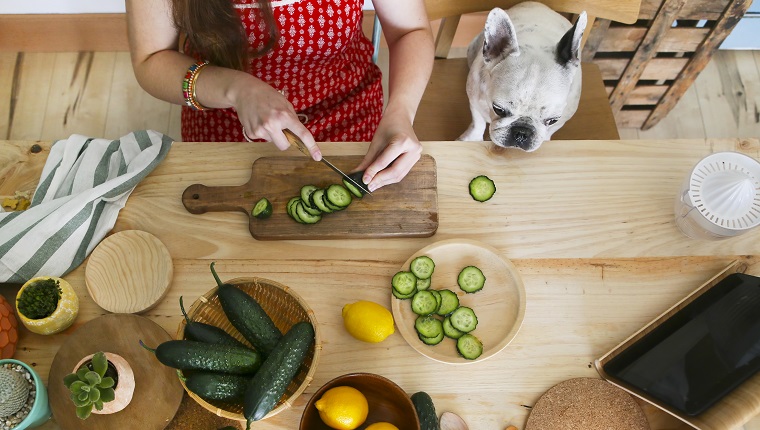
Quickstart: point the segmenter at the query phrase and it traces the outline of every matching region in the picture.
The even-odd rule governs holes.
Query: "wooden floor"
[[[154,129],[180,140],[179,108],[149,96],[137,85],[127,52],[37,53],[0,53],[0,139],[58,140],[76,133],[96,137],[117,138],[136,129]],[[672,112],[655,127],[646,131],[635,129],[619,129],[622,139],[750,137],[760,137],[760,51],[719,51]],[[387,52],[381,52],[380,67],[387,71]]]

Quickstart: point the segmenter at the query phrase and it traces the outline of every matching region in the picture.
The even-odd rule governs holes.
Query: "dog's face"
[[[506,13],[500,9],[490,12],[483,36],[483,67],[481,73],[481,112],[485,113],[487,108],[490,118],[489,134],[492,141],[498,146],[518,148],[528,152],[534,151],[569,119],[576,110],[580,93],[579,82],[574,83],[580,64],[580,44],[586,22],[584,13],[554,47],[541,48],[527,43],[522,48],[518,44],[515,28]],[[541,31],[540,24],[533,24],[529,31]]]

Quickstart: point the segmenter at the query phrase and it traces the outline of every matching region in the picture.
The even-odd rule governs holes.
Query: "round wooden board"
[[[151,348],[171,339],[170,335],[156,323],[144,317],[127,314],[108,314],[90,321],[76,330],[63,344],[53,360],[48,380],[48,389],[50,406],[57,424],[63,429],[94,430],[117,430],[121,429],[160,430],[165,428],[177,412],[184,392],[175,370],[161,364],[152,353],[139,345],[140,339]],[[67,388],[63,384],[63,379],[83,357],[99,351],[110,352],[123,356],[129,363],[135,375],[135,391],[132,401],[124,410],[110,415],[91,415],[87,420],[80,420],[75,413],[75,408],[69,397]]]
[[[524,430],[557,430],[574,429],[595,430],[650,430],[647,419],[638,403],[626,392],[601,379],[593,378],[574,378],[560,383],[551,388],[541,396],[532,409]]]
[[[85,280],[89,294],[98,305],[109,312],[118,313],[140,313],[152,308],[164,297],[171,283],[173,275],[172,259],[166,247],[158,238],[147,232],[135,230],[128,230],[113,234],[102,241],[91,253],[85,271]]]
[[[395,322],[401,335],[415,350],[436,361],[452,364],[466,364],[480,362],[494,355],[506,347],[518,332],[523,320],[526,302],[526,295],[521,277],[512,263],[502,258],[494,248],[479,242],[463,239],[452,239],[431,244],[411,256],[400,269],[408,272],[410,263],[416,256],[427,255],[435,262],[435,268],[431,282],[431,289],[448,289],[457,294],[461,306],[472,307],[478,318],[477,328],[472,332],[483,344],[483,354],[475,360],[468,360],[459,355],[455,340],[445,337],[442,342],[434,346],[424,344],[418,337],[414,324],[417,316],[411,309],[411,300],[400,300],[392,296],[391,307]],[[479,292],[468,294],[461,290],[456,282],[461,269],[470,265],[480,268],[486,277],[485,287]]]

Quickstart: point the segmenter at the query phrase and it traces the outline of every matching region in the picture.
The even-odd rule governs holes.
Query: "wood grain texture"
[[[424,155],[402,182],[385,187],[374,193],[361,199],[354,198],[350,206],[344,210],[323,215],[319,223],[308,225],[298,223],[287,214],[286,205],[291,198],[299,196],[301,187],[309,184],[322,188],[341,183],[341,177],[325,166],[305,157],[282,157],[260,158],[253,163],[251,179],[241,186],[208,187],[200,184],[191,185],[183,192],[182,201],[189,212],[196,214],[220,211],[241,211],[249,216],[249,229],[252,236],[259,240],[379,238],[396,237],[427,237],[433,235],[438,227],[436,164],[432,157]],[[268,198],[274,207],[272,217],[259,220],[251,215],[252,208],[260,198]],[[335,165],[346,173],[361,161],[361,156],[347,157],[327,157]]]
[[[110,235],[99,243],[91,253],[85,276],[88,294],[101,308],[114,313],[141,313],[154,307],[165,295],[172,281],[173,269],[171,256],[161,241],[150,233],[134,230],[129,230]]]
[[[43,139],[43,127],[46,109],[49,104],[55,103],[55,97],[51,96],[51,87],[54,69],[52,65],[55,61],[55,54],[23,53],[18,56],[14,74],[12,94],[13,100],[12,109],[8,118],[8,138],[34,140]],[[59,137],[50,137],[47,139],[53,139]]]
[[[175,370],[161,364],[151,353],[140,346],[140,340],[153,347],[172,338],[158,324],[146,318],[132,315],[112,314],[92,319],[67,338],[56,354],[51,366],[47,386],[51,410],[57,424],[64,429],[130,429],[161,430],[169,423],[178,409],[184,393]],[[135,392],[132,401],[124,410],[112,415],[91,415],[86,421],[76,417],[75,408],[68,395],[68,390],[62,383],[64,376],[72,372],[76,364],[84,357],[99,351],[116,353],[127,360],[134,374]]]
[[[25,15],[7,14],[0,16],[0,26],[3,30],[4,37],[0,38],[0,51],[13,52],[23,51],[28,52],[64,52],[87,51],[128,51],[126,14],[41,14]]]
[[[541,2],[556,11],[573,13],[578,14],[585,10],[589,16],[627,23],[633,23],[638,17],[641,0],[630,0],[616,1],[612,0],[590,1],[576,0],[572,1],[554,0],[542,0]],[[446,17],[484,11],[490,10],[495,7],[506,9],[521,2],[520,0],[471,0],[466,2],[447,0],[424,0],[429,19],[434,20]]]

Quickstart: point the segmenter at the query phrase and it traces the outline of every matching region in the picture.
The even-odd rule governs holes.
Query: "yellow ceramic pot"
[[[16,298],[16,313],[19,319],[26,328],[32,332],[44,335],[54,334],[62,331],[70,327],[78,315],[79,305],[78,297],[70,284],[62,278],[50,277],[36,277],[26,282],[19,291]],[[47,317],[39,319],[29,319],[18,310],[18,299],[27,287],[40,280],[53,279],[58,281],[61,292],[61,297],[55,310],[52,314]]]

